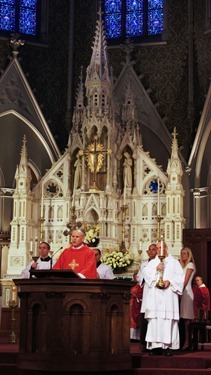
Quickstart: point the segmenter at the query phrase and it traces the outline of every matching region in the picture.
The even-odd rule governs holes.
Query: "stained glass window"
[[[0,0],[0,30],[12,32],[16,32],[27,35],[36,36],[37,32],[37,18],[38,4],[38,0],[11,0],[3,1],[5,0]]]
[[[143,0],[139,1],[135,1],[127,0],[126,3],[126,22],[125,26],[126,30],[126,36],[129,37],[135,37],[143,34],[143,21],[144,23],[143,16]]]
[[[106,28],[107,37],[110,39],[114,38],[118,38],[121,37],[122,31],[121,33],[122,17],[122,0],[114,0],[116,1],[110,0],[106,0],[108,1],[104,1],[104,17]]]
[[[158,181],[159,180],[155,179],[151,181],[150,180],[149,187],[151,192],[154,193],[158,193]]]
[[[134,38],[144,36],[153,36],[160,35],[163,30],[163,12],[164,0],[104,0],[104,20],[106,32],[107,39],[130,38]]]

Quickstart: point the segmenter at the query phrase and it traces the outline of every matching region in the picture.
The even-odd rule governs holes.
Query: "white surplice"
[[[178,295],[182,295],[184,280],[184,272],[179,262],[170,254],[163,260],[164,264],[163,281],[167,280],[170,282],[170,286],[166,289],[160,289],[155,286],[161,274],[155,270],[160,261],[158,256],[149,262],[147,266],[143,270],[143,276],[148,287],[147,297],[145,303],[145,317],[148,321],[147,333],[146,336],[147,348],[151,349],[160,347],[164,349],[170,348],[171,349],[179,349],[179,331],[178,327],[179,315],[179,302]]]

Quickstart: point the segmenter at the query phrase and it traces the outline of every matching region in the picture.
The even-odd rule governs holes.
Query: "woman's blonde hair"
[[[181,255],[182,250],[183,251],[186,251],[188,255],[188,259],[187,262],[184,262],[181,258],[181,256],[180,259],[181,260],[179,260],[182,267],[183,268],[185,268],[186,264],[190,262],[194,263],[195,266],[195,262],[194,257],[190,248],[186,247],[183,247],[180,252],[180,256]]]

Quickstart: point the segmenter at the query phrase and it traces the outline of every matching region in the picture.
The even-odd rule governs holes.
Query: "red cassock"
[[[133,328],[139,328],[140,326],[140,316],[141,302],[143,293],[143,289],[138,282],[134,287],[131,288],[130,310],[130,327]]]
[[[81,246],[79,249],[70,247],[64,250],[61,254],[56,263],[54,264],[53,269],[70,269],[77,273],[81,273],[82,274],[87,278],[97,278],[97,274],[96,265],[95,255],[94,251],[86,245]]]
[[[210,309],[210,295],[209,290],[203,283],[203,285],[199,287],[195,286],[193,287],[194,299],[194,315],[196,319],[198,316],[198,310],[202,310],[207,311]]]

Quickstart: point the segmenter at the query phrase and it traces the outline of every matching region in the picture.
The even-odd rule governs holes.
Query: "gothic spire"
[[[81,73],[79,79],[80,79],[77,92],[76,105],[76,109],[83,109],[84,107],[84,93],[83,76],[83,66],[81,66]]]
[[[91,134],[91,130],[93,126],[93,121],[97,129],[98,135],[100,135],[104,126],[109,127],[110,119],[112,118],[114,105],[112,98],[112,74],[110,74],[108,61],[106,37],[103,20],[102,19],[102,13],[101,8],[98,13],[99,17],[97,23],[94,39],[94,43],[92,49],[92,54],[89,66],[88,65],[85,83],[86,91],[87,104],[86,109],[86,113],[87,119],[84,123],[87,130],[87,135]]]
[[[171,158],[173,159],[178,158],[178,145],[176,136],[177,136],[176,128],[174,126],[173,134],[172,132],[173,137],[172,144],[172,154]]]
[[[76,105],[74,109],[73,118],[73,126],[76,128],[73,130],[79,130],[78,127],[81,123],[83,119],[84,101],[84,94],[83,75],[83,68],[81,65],[81,73],[79,79],[79,83],[76,98]]]
[[[18,166],[17,167],[15,175],[16,183],[16,191],[23,192],[30,191],[31,175],[30,170],[28,166],[28,161],[27,152],[26,141],[27,143],[26,135],[24,135],[22,143],[22,146],[20,156],[20,162]]]
[[[26,135],[24,135],[22,143],[22,147],[20,155],[21,155],[20,162],[20,164],[19,165],[21,170],[26,170],[27,168],[28,161],[27,158],[27,149],[26,144],[27,140],[26,139]]]
[[[92,48],[92,50],[93,50],[91,59],[90,64],[87,69],[86,85],[92,82],[97,79],[110,82],[108,63],[107,50],[106,51],[107,46],[105,32],[104,23],[102,19],[102,13],[101,8],[98,13],[99,15],[99,19],[98,19],[95,33],[94,44]]]
[[[181,162],[179,158],[178,151],[178,145],[176,128],[174,128],[172,135],[173,136],[172,143],[172,149],[171,158],[170,158],[168,163],[167,172],[169,175],[176,172],[179,178],[179,176],[181,177],[183,173],[182,168]]]
[[[125,98],[123,106],[122,117],[123,121],[127,123],[131,121],[132,120],[135,122],[137,115],[137,110],[135,102],[135,96],[132,89],[130,80],[129,78],[128,84],[125,91]]]
[[[183,174],[181,161],[180,161],[178,153],[178,148],[176,128],[174,128],[173,134],[172,145],[172,150],[171,157],[168,162],[167,171],[168,177],[168,181],[165,192],[166,196],[166,215],[164,219],[165,227],[165,233],[166,241],[172,240],[172,246],[176,245],[177,247],[180,242],[180,234],[184,227],[183,206],[183,202],[184,190],[182,184],[182,174]]]

